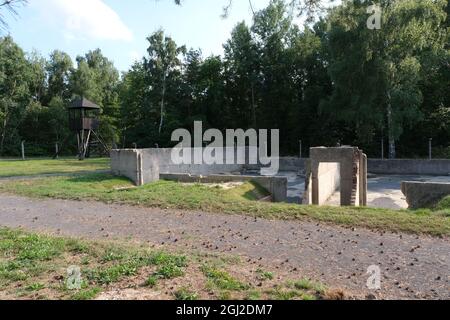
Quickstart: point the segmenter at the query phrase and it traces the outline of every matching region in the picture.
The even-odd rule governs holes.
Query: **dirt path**
[[[201,250],[209,252],[221,252],[241,255],[264,264],[282,268],[289,268],[292,272],[311,277],[333,286],[342,288],[363,295],[372,294],[379,298],[419,298],[450,299],[450,240],[414,235],[373,232],[365,229],[350,229],[311,222],[273,221],[248,217],[144,208],[89,202],[57,200],[39,200],[0,194],[0,226],[21,227],[29,230],[49,232],[69,236],[92,238],[129,238],[160,245],[179,247],[189,250]],[[382,275],[382,289],[374,292],[366,288],[367,268],[372,265],[379,265]]]

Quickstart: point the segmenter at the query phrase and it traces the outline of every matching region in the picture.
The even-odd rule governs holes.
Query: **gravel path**
[[[373,295],[378,298],[403,298],[450,299],[450,240],[423,236],[375,232],[363,229],[351,229],[312,222],[272,221],[242,216],[154,209],[89,202],[58,200],[39,200],[0,194],[0,226],[19,227],[30,230],[50,232],[56,234],[89,238],[129,238],[158,245],[180,247],[185,249],[236,254],[272,266],[289,269],[293,272],[320,280],[334,287],[340,287],[358,295]],[[382,275],[381,290],[373,291],[366,288],[367,268],[372,265],[380,266]]]

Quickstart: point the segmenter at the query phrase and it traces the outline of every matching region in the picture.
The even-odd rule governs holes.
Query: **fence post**
[[[429,138],[429,160],[432,160],[432,138]]]
[[[381,159],[384,160],[384,138],[382,138],[381,141]]]
[[[302,159],[302,140],[299,140],[299,147],[300,151],[299,156],[300,154],[300,159]]]
[[[59,157],[59,146],[57,141],[55,144],[56,159],[60,158]]]
[[[21,150],[22,160],[25,160],[25,149],[24,145],[25,141],[21,141]]]

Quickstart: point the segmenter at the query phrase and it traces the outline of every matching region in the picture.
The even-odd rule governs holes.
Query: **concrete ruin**
[[[320,150],[311,152],[312,157],[324,156],[325,160],[321,161],[316,160],[316,175],[318,183],[317,198],[317,204],[336,205],[367,205],[373,207],[392,209],[406,209],[407,207],[414,208],[424,204],[415,204],[413,189],[403,187],[407,201],[400,190],[400,186],[403,181],[412,181],[433,183],[433,185],[417,186],[425,193],[440,189],[442,185],[434,185],[434,183],[450,183],[450,160],[432,160],[406,159],[392,160],[370,159],[367,162],[368,169],[364,169],[366,165],[365,157],[359,149],[350,147],[342,148],[312,148]],[[313,204],[312,162],[308,159],[302,159],[294,157],[278,157],[280,172],[274,177],[261,177],[259,171],[261,164],[254,164],[246,163],[242,165],[218,164],[211,165],[193,164],[189,165],[172,163],[170,155],[172,149],[122,149],[111,151],[111,167],[114,174],[127,177],[137,185],[141,185],[162,179],[172,178],[177,181],[182,181],[187,176],[188,180],[208,183],[215,180],[217,175],[222,182],[251,179],[255,180],[272,194],[273,201],[285,201],[298,204]],[[314,155],[314,153],[328,153],[321,149],[341,149],[331,155]],[[351,192],[342,190],[342,185],[348,183],[351,179],[352,185],[346,188]],[[345,175],[351,172],[351,178],[345,179]],[[367,171],[372,175],[367,181]],[[355,168],[360,174],[353,175]],[[277,178],[283,178],[284,183]],[[287,178],[287,192],[285,185]],[[330,200],[326,201],[332,193]],[[360,158],[359,162],[355,159]]]
[[[319,147],[310,149],[310,159],[306,166],[305,187],[305,192],[303,198],[303,204],[310,205],[323,205],[336,191],[340,191],[340,202],[341,206],[365,206],[367,203],[367,157],[362,151],[355,147],[340,147],[332,148]]]
[[[256,183],[267,190],[271,195],[273,202],[285,202],[287,199],[287,178],[283,177],[267,176],[248,176],[244,173],[253,166],[258,168],[261,166],[246,164],[224,164],[202,164],[178,164],[173,162],[171,157],[172,149],[158,148],[160,149],[123,149],[111,151],[111,166],[113,175],[123,176],[128,178],[139,186],[163,179],[184,182],[219,183],[241,181],[251,181]],[[286,165],[293,165],[294,160],[286,160]],[[245,150],[246,154],[245,159],[249,159],[248,154],[249,150]],[[196,152],[196,148],[190,148],[192,153]]]
[[[434,206],[441,200],[446,196],[450,195],[450,183],[417,182],[406,181],[408,182],[402,182],[401,187],[402,193],[406,196],[406,200],[410,209],[429,208]]]

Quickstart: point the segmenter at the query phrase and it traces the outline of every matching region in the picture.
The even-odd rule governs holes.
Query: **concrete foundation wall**
[[[181,174],[171,173],[160,173],[160,179],[174,181],[190,183],[222,183],[231,182],[252,181],[264,188],[272,195],[272,200],[275,202],[283,202],[287,201],[287,178],[283,177],[254,176],[236,175],[209,175],[207,176],[199,175]]]
[[[240,150],[244,152],[246,161],[242,164],[227,164],[226,157],[226,151],[223,155],[223,164],[180,164],[172,162],[172,153],[173,149],[160,149],[123,149],[111,151],[111,165],[113,174],[127,177],[133,181],[138,186],[161,179],[179,177],[181,179],[197,181],[199,178],[226,182],[233,181],[246,181],[250,180],[254,181],[269,191],[272,195],[273,202],[282,202],[287,200],[287,178],[281,177],[247,176],[241,174],[249,164],[248,149]],[[191,155],[191,159],[194,159],[194,153],[203,151],[203,149],[193,149],[186,149]],[[233,148],[235,156],[234,162],[237,162],[237,151]],[[193,179],[188,177],[193,175]]]
[[[172,149],[166,148],[161,148],[157,149],[141,149],[144,161],[144,171],[147,169],[146,164],[150,159],[159,163],[159,173],[182,173],[198,175],[205,175],[227,173],[240,173],[243,169],[245,165],[226,164],[226,155],[223,153],[223,164],[206,165],[202,164],[177,164],[172,161]],[[193,148],[189,150],[185,149],[179,152],[190,152],[192,161],[193,163],[194,153],[198,151],[202,152],[202,149],[197,149]]]
[[[450,195],[450,183],[441,183],[419,182],[402,182],[401,188],[402,192],[405,196],[410,209],[415,209],[432,207],[436,204],[446,196]]]
[[[450,175],[450,160],[431,160],[409,159],[388,160],[374,159],[368,159],[368,172],[374,174],[387,174],[410,175]]]
[[[319,185],[319,195],[318,204],[321,205],[325,203],[340,187],[340,163],[324,162],[319,164],[318,173],[318,178],[320,182]]]
[[[307,158],[289,157],[280,157],[278,158],[279,166],[279,171],[288,171],[305,172]],[[258,164],[256,165],[245,164],[245,170],[259,170],[262,166]]]
[[[111,161],[111,169],[113,174],[119,176],[123,176],[128,178],[135,183],[138,184],[140,180],[140,171],[138,167],[138,158],[139,154],[138,150],[122,149],[124,150],[113,150],[110,155]]]

